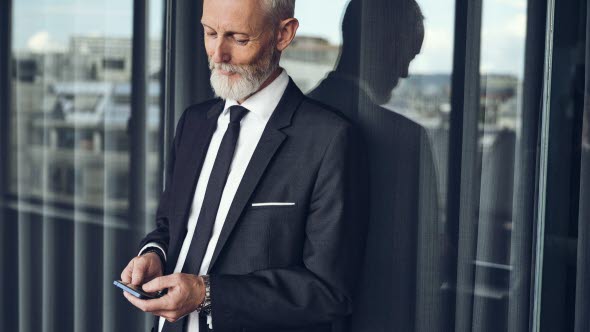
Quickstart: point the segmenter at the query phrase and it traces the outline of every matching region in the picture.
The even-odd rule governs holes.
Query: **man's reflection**
[[[379,106],[388,101],[400,78],[407,78],[409,64],[420,51],[424,37],[423,15],[418,4],[412,0],[388,0],[362,1],[352,0],[348,5],[342,24],[343,42],[340,58],[334,70],[310,93],[311,97],[342,111],[359,124],[365,134],[370,162],[371,210],[366,252],[366,260],[353,320],[353,331],[420,331],[443,330],[442,313],[441,242],[439,236],[436,176],[432,153],[428,137],[423,127],[403,116]]]

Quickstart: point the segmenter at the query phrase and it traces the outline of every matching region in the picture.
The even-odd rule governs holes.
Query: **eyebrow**
[[[238,34],[247,35],[249,36],[250,34],[246,32],[230,31],[226,31],[226,34],[230,35],[233,34]],[[201,23],[202,25],[210,29],[215,31],[215,29],[208,25],[202,22]]]

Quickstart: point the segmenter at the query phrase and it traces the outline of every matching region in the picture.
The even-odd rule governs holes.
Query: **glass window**
[[[588,272],[590,271],[589,248],[590,240],[589,179],[590,161],[588,128],[589,130],[590,97],[590,41],[588,33],[590,26],[590,15],[587,1],[559,1],[555,4],[552,58],[551,85],[547,123],[549,137],[546,147],[547,162],[545,195],[541,206],[544,216],[542,251],[538,253],[538,259],[541,263],[537,280],[541,305],[539,310],[541,331],[584,331],[590,329],[589,308],[590,280]]]
[[[362,128],[367,144],[370,166],[371,207],[366,257],[352,330],[446,331],[527,330],[532,238],[522,234],[532,228],[533,205],[518,203],[530,200],[529,192],[521,188],[523,184],[534,187],[536,174],[522,171],[534,168],[539,120],[529,114],[540,109],[523,111],[523,90],[528,11],[526,1],[496,1],[466,2],[418,0],[329,2],[321,5],[303,0],[297,2],[296,15],[302,24],[299,34],[281,62],[298,85],[312,97],[340,110]]]
[[[370,165],[370,189],[369,233],[356,310],[352,320],[353,330],[364,331],[381,330],[422,331],[446,329],[451,313],[443,302],[450,299],[454,283],[445,275],[444,256],[449,249],[445,208],[451,81],[453,50],[453,33],[454,1],[381,1],[363,2],[354,0],[349,2],[329,2],[320,11],[312,1],[297,1],[296,16],[300,19],[302,28],[283,66],[308,95],[341,111],[360,126],[365,135]],[[324,12],[339,13],[326,16]]]
[[[9,111],[10,127],[9,209],[5,212],[15,227],[6,228],[7,248],[13,248],[16,256],[2,263],[2,271],[12,271],[15,277],[4,281],[14,289],[12,315],[3,316],[0,330],[38,331],[42,330],[83,331],[142,330],[149,324],[145,314],[133,309],[112,285],[130,258],[137,254],[138,239],[142,236],[148,220],[130,220],[130,206],[148,206],[152,211],[161,191],[160,140],[162,35],[164,2],[159,0],[150,1],[145,14],[150,25],[138,28],[145,30],[148,40],[147,65],[142,70],[148,78],[145,110],[132,106],[133,65],[135,54],[142,51],[133,49],[133,15],[145,15],[134,9],[134,1],[92,0],[53,2],[30,0],[12,2],[12,46],[8,51],[12,54],[12,106]],[[154,137],[144,151],[135,151],[145,159],[145,176],[130,168],[133,141],[129,127],[133,112],[145,112],[146,137]],[[131,201],[130,181],[135,178],[145,189]]]

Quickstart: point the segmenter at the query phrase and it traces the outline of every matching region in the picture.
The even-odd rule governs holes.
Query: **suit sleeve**
[[[363,254],[366,223],[366,174],[363,170],[364,153],[360,147],[359,135],[353,127],[347,126],[338,131],[327,146],[318,171],[312,194],[306,222],[306,234],[303,249],[303,261],[301,265],[287,268],[262,270],[245,275],[210,275],[213,326],[222,330],[236,328],[282,328],[297,327],[331,322],[350,314],[353,307],[352,296]]]
[[[171,203],[170,191],[174,177],[174,170],[176,158],[176,153],[182,134],[185,119],[187,111],[185,111],[178,121],[177,129],[175,137],[173,141],[167,165],[166,173],[168,182],[160,197],[159,204],[156,213],[156,229],[146,235],[140,243],[140,252],[143,251],[143,248],[152,244],[157,244],[157,247],[164,251],[165,256],[168,251],[169,239],[169,221],[172,207]]]

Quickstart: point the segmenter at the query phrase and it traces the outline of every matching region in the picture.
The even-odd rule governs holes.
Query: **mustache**
[[[209,61],[209,69],[213,71],[214,70],[222,70],[228,72],[234,73],[243,74],[247,73],[247,69],[242,66],[229,64],[227,63],[216,63],[210,60]]]

